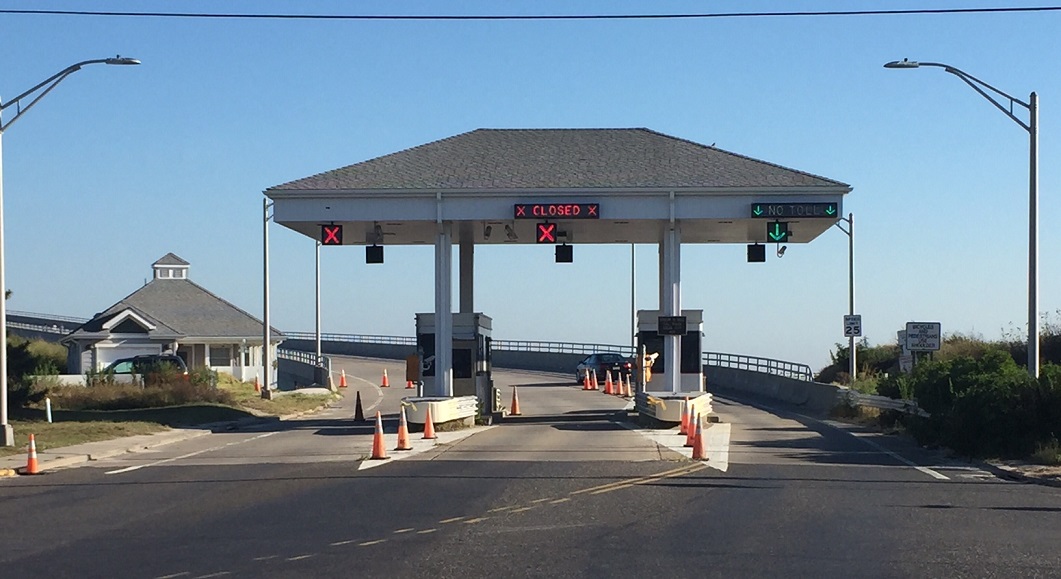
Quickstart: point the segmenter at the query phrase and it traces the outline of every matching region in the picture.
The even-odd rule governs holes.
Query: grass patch
[[[1056,439],[1047,444],[1040,445],[1036,451],[1031,455],[1030,460],[1038,464],[1050,466],[1061,466],[1061,444]]]
[[[241,382],[226,374],[219,374],[216,387],[182,381],[169,385],[162,384],[146,386],[106,383],[89,387],[57,387],[48,389],[53,407],[53,423],[48,424],[43,406],[11,410],[11,424],[15,432],[15,447],[0,447],[0,456],[26,453],[29,433],[34,433],[38,451],[85,443],[158,432],[174,428],[237,420],[253,416],[278,416],[314,410],[335,399],[334,395],[309,395],[297,393],[278,395],[271,400],[262,399],[251,383]]]

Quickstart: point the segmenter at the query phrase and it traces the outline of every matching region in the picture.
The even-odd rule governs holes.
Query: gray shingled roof
[[[187,279],[155,279],[95,317],[69,336],[73,338],[100,331],[102,324],[119,312],[130,307],[150,320],[186,338],[243,338],[260,337],[262,333],[262,322],[253,316]],[[278,337],[283,335],[273,327],[273,335]]]
[[[613,189],[670,188],[849,187],[843,183],[642,128],[624,129],[480,129],[273,187],[269,191],[392,190],[453,189],[457,190],[562,189],[600,188]]]
[[[186,266],[191,264],[173,253],[171,251],[151,265],[156,266]]]
[[[181,333],[143,310],[124,302],[119,302],[105,311],[96,315],[71,333],[68,337],[89,337],[93,335],[104,339],[111,333],[102,326],[126,310],[131,310],[150,323],[156,326],[155,330],[150,331],[149,335],[154,338],[178,338],[182,337]]]

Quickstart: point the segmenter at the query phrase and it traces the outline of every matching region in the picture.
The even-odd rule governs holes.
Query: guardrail
[[[68,328],[66,326],[54,325],[27,324],[29,323],[16,322],[8,320],[7,323],[7,327],[10,328],[25,330],[58,335],[65,335],[73,331],[74,327]]]
[[[776,375],[807,381],[813,381],[813,373],[809,365],[759,357],[715,352],[703,352],[703,365],[732,368]]]
[[[7,310],[7,316],[17,316],[37,318],[41,319],[75,323],[80,325],[90,320],[88,318],[82,318],[78,317],[36,313],[14,310]]]
[[[712,352],[703,352],[703,363],[708,366],[726,367],[788,377],[805,381],[812,381],[813,373],[809,365],[753,356]],[[493,340],[492,345],[493,350],[506,351],[569,354],[589,354],[601,352],[615,352],[627,356],[634,356],[634,347],[615,345],[550,341],[510,340]],[[321,341],[351,342],[411,346],[416,346],[416,337],[349,334],[339,334],[321,333]],[[312,332],[284,332],[287,338],[314,341],[317,335]]]
[[[583,354],[587,355],[602,352],[612,352],[621,354],[625,356],[634,356],[634,349],[630,346],[622,346],[598,344],[575,343],[544,341],[510,340],[493,340],[492,345],[493,350],[536,352],[570,354]]]
[[[416,345],[416,337],[375,335],[350,334],[321,333],[321,341],[345,342],[366,343],[396,345]],[[315,332],[283,332],[284,338],[314,341],[317,338]]]
[[[916,401],[896,399],[882,396],[863,394],[853,390],[847,389],[842,392],[842,396],[849,405],[865,406],[879,409],[894,410],[927,418],[931,416],[929,413],[919,407]]]
[[[317,357],[315,352],[311,352],[298,350],[282,349],[277,349],[277,356],[278,358],[290,360],[314,366],[316,366],[318,362]],[[323,354],[321,358],[325,358]]]

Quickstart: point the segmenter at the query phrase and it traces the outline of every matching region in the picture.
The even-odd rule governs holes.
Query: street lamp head
[[[122,57],[119,54],[117,57],[105,59],[105,64],[112,65],[137,65],[142,64],[140,60],[134,58]]]
[[[905,69],[918,68],[920,67],[920,63],[916,61],[911,61],[905,58],[901,61],[892,61],[882,65],[886,68],[895,69]]]

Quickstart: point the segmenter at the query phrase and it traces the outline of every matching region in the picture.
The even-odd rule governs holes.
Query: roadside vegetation
[[[845,384],[860,392],[916,401],[931,417],[925,418],[891,412],[880,413],[879,420],[887,425],[898,424],[924,444],[944,446],[964,456],[998,458],[1023,458],[1049,465],[1061,464],[1061,343],[1061,325],[1056,317],[1045,316],[1040,347],[1041,359],[1040,378],[1036,380],[1027,375],[1027,348],[1019,332],[1011,331],[1000,341],[986,341],[976,335],[952,334],[944,337],[940,351],[919,359],[910,374],[901,373],[899,367],[900,347],[895,344],[872,346],[864,341],[857,344],[858,375],[853,379],[848,373],[850,348],[839,344],[831,354],[832,364],[821,370],[815,380],[821,382]]]
[[[332,398],[328,396],[287,394],[265,401],[254,389],[253,384],[239,381],[229,375],[205,370],[192,371],[188,376],[164,367],[134,383],[122,383],[106,373],[88,373],[85,386],[62,386],[55,377],[66,364],[66,348],[58,344],[9,336],[8,343],[9,369],[9,420],[16,434],[16,444],[12,447],[0,447],[0,456],[25,452],[29,434],[33,432],[38,451],[83,443],[251,417],[278,416],[317,409]],[[47,400],[51,403],[53,423],[47,423],[46,410]]]

